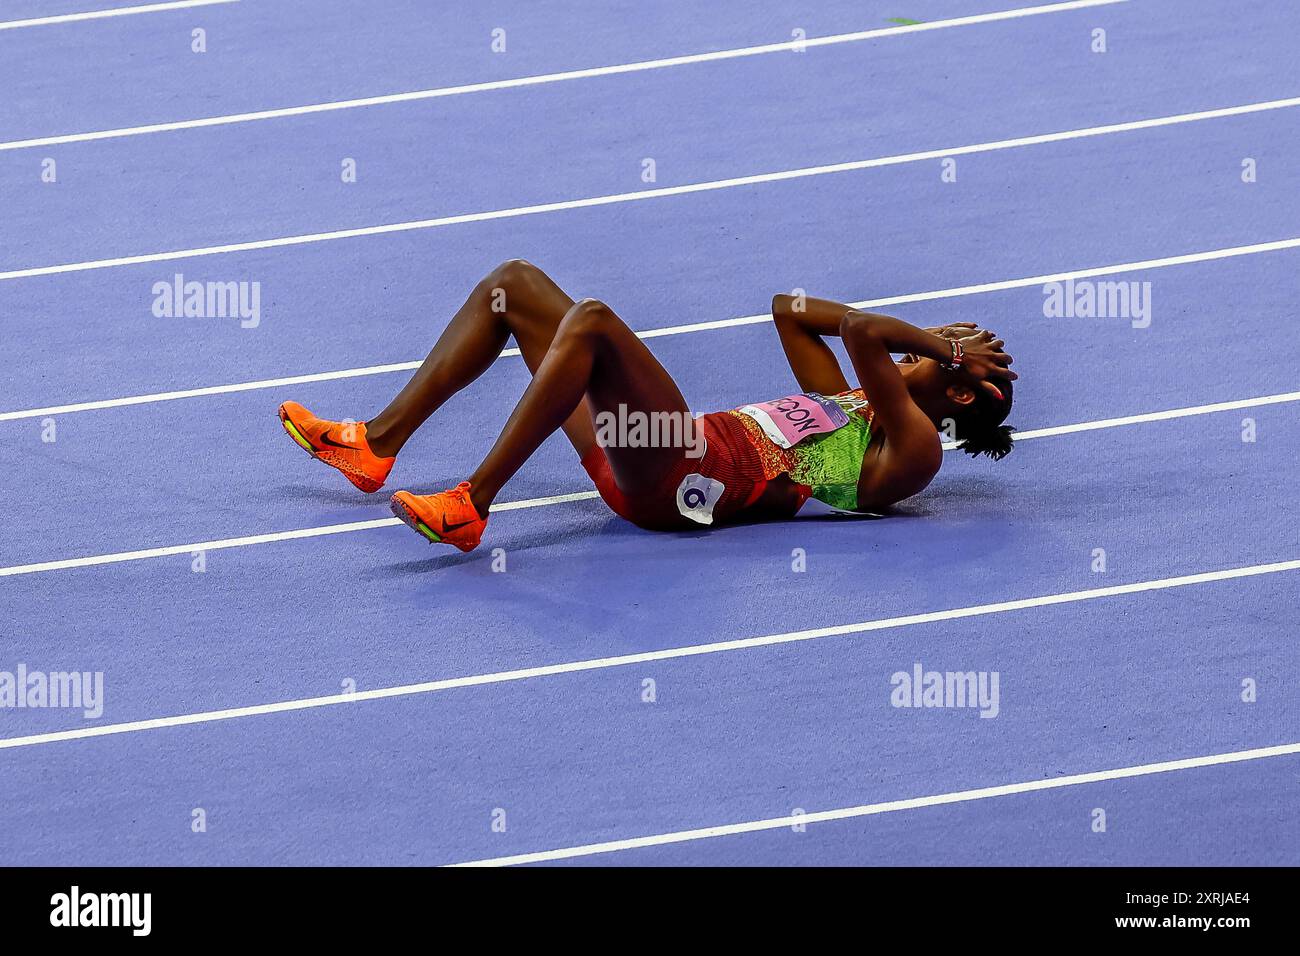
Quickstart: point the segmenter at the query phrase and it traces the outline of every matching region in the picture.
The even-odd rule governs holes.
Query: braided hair
[[[975,399],[954,416],[955,429],[960,449],[972,456],[986,455],[995,461],[1003,459],[1012,450],[1014,429],[1004,423],[1012,407],[1012,381],[1000,379],[996,384],[1002,395],[1000,399],[980,384],[975,387]]]

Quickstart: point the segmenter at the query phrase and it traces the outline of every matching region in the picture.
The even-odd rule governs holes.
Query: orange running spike
[[[454,488],[434,495],[419,496],[400,490],[391,497],[391,508],[397,517],[431,541],[452,544],[464,553],[473,550],[480,542],[487,520],[479,516],[469,496],[470,483],[462,482]]]
[[[395,461],[394,457],[380,458],[372,453],[366,441],[366,423],[343,423],[317,418],[297,402],[286,402],[279,407],[279,418],[286,431],[294,441],[315,458],[337,469],[361,491],[372,494],[382,487]]]

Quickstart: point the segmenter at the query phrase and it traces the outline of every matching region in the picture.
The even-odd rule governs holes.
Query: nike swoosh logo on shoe
[[[448,525],[445,518],[445,515],[442,516],[442,533],[447,534],[474,523],[474,520],[464,522],[452,525]]]
[[[356,450],[355,446],[345,444],[341,444],[331,439],[329,430],[328,429],[320,435],[320,440],[322,444],[341,449],[350,450]]]

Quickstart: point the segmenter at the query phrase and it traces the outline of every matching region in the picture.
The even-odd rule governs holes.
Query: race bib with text
[[[828,433],[836,430],[848,423],[848,415],[839,404],[816,393],[800,393],[775,400],[743,406],[736,410],[754,420],[772,442],[782,448],[789,448],[811,435]]]

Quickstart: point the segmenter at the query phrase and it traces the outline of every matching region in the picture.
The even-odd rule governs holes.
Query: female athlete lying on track
[[[647,530],[674,530],[732,521],[792,517],[811,496],[841,510],[879,510],[925,489],[943,462],[939,428],[949,419],[965,452],[1001,459],[1011,448],[1011,429],[1003,424],[1012,404],[1010,359],[996,335],[967,322],[924,331],[892,317],[859,311],[831,301],[777,295],[772,316],[801,394],[694,418],[676,384],[645,345],[605,304],[591,299],[575,302],[538,268],[519,259],[502,264],[478,284],[408,384],[379,415],[363,423],[327,422],[292,401],[280,406],[281,422],[296,442],[368,493],[380,490],[403,444],[449,398],[485,372],[513,335],[533,378],[488,454],[468,480],[447,491],[423,497],[399,490],[390,501],[395,515],[427,537],[469,551],[479,544],[494,497],[551,433],[562,427],[603,499],[615,513]],[[852,390],[824,336],[841,336],[862,387]],[[890,353],[908,353],[897,364]]]

